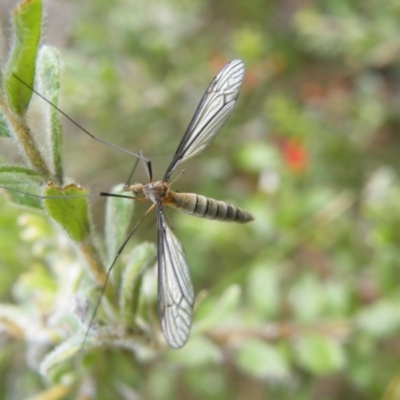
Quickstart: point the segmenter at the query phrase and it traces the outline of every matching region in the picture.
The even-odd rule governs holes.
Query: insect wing
[[[179,163],[197,155],[208,147],[227,119],[230,115],[235,105],[239,94],[245,71],[243,62],[240,60],[234,60],[224,66],[211,82],[202,98],[190,123],[166,172],[163,180],[167,181]]]
[[[174,348],[180,348],[186,343],[191,329],[192,314],[194,299],[194,293],[191,281],[189,268],[185,253],[181,244],[165,221],[162,207],[159,203],[157,212],[158,226],[158,307],[160,320],[163,333],[169,345]]]

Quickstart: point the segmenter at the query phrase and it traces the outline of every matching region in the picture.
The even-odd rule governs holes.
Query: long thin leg
[[[128,177],[127,181],[125,185],[126,187],[130,186],[133,175],[136,170],[139,160],[139,158],[137,158],[133,167]]]
[[[14,74],[13,75],[15,78],[27,87],[34,93],[45,101],[55,109],[76,126],[89,136],[96,141],[125,153],[133,156],[139,159],[141,159],[145,162],[149,161],[141,155],[134,153],[121,147],[96,137],[96,136],[91,133],[78,123],[74,120],[67,114],[45,97],[37,91],[31,86]]]
[[[100,295],[95,306],[93,314],[91,318],[87,329],[81,346],[80,351],[82,351],[86,342],[89,332],[93,324],[94,319],[101,302],[101,300],[105,292],[106,287],[109,280],[110,274],[115,264],[123,250],[131,238],[145,218],[156,206],[154,203],[145,213],[136,224],[117,251],[116,255],[107,272],[105,282],[101,290]]]

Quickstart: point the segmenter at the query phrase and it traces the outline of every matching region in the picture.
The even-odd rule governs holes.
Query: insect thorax
[[[147,198],[151,200],[153,202],[161,201],[161,202],[167,198],[169,193],[169,189],[168,184],[162,181],[158,181],[156,182],[151,182],[145,185],[143,185],[143,192]]]
[[[131,191],[134,195],[138,195],[144,193],[145,197],[153,202],[161,201],[162,202],[166,200],[166,199],[170,197],[169,188],[168,184],[162,181],[155,182],[151,182],[145,185],[138,183],[129,186],[125,186],[124,191]]]

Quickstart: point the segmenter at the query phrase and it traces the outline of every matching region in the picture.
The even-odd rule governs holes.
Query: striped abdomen
[[[248,222],[254,219],[252,215],[246,211],[230,204],[203,196],[191,193],[177,193],[170,191],[166,204],[179,210],[187,214],[210,219],[222,221],[243,223]]]

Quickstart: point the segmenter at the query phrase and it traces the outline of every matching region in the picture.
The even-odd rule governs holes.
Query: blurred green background
[[[205,298],[194,318],[193,332],[186,347],[178,351],[163,348],[150,360],[115,348],[103,350],[102,365],[84,376],[76,398],[94,398],[153,399],[400,399],[400,184],[399,179],[400,155],[400,1],[367,1],[332,0],[310,1],[200,1],[71,0],[48,3],[43,43],[58,46],[63,63],[61,108],[96,136],[135,152],[142,150],[152,161],[155,178],[160,179],[207,85],[219,69],[231,59],[240,58],[246,63],[246,77],[235,112],[208,150],[183,166],[187,170],[173,185],[176,190],[194,192],[233,203],[250,211],[256,220],[244,226],[202,220],[171,211],[169,217],[187,253],[199,304]],[[126,181],[135,160],[95,142],[65,121],[65,168],[69,178],[97,192]],[[19,291],[15,284],[43,256],[33,245],[25,227],[23,236],[13,221],[25,226],[19,210],[1,205],[0,223],[8,229],[0,234],[1,292],[7,302],[13,302]],[[22,350],[12,366],[2,363],[3,398],[11,399],[17,379],[26,383],[25,395],[55,390],[40,379]],[[156,240],[155,226],[150,220],[131,241]],[[100,233],[102,224],[103,202],[93,199],[94,221]],[[3,24],[16,1],[1,6]],[[140,170],[133,180],[146,181],[146,175]],[[140,218],[142,208],[137,206],[134,218]],[[206,330],[199,327],[211,315]],[[10,349],[3,348],[1,355],[5,360]]]

